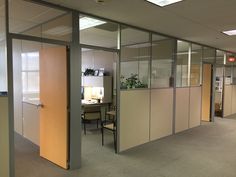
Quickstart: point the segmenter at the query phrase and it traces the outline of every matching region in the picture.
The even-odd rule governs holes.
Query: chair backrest
[[[99,106],[94,106],[88,105],[90,106],[85,106],[83,110],[84,110],[84,119],[90,120],[97,119],[101,119],[101,107]]]

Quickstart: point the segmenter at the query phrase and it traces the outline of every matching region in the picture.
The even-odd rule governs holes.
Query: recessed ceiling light
[[[147,1],[154,4],[162,7],[175,3],[182,1],[183,0],[145,0]]]
[[[236,35],[236,30],[230,30],[228,31],[223,31],[223,33],[230,36],[235,35]]]
[[[83,17],[81,18],[80,19],[80,30],[81,30],[93,27],[104,24],[107,22],[96,19],[88,17]]]

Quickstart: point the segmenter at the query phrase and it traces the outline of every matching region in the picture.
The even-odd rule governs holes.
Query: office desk
[[[81,100],[82,110],[83,112],[83,107],[88,107],[99,106],[101,109],[101,119],[104,120],[105,120],[106,113],[106,109],[107,111],[109,107],[111,103],[112,102],[102,102],[98,103],[97,100]]]

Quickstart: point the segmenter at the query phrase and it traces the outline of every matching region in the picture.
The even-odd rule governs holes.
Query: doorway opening
[[[81,92],[82,112],[81,116],[82,126],[82,156],[88,154],[86,149],[104,151],[117,151],[117,127],[116,129],[117,121],[117,87],[116,89],[117,74],[118,52],[107,51],[97,48],[81,48],[82,56],[82,60],[81,69],[82,73],[81,84]]]
[[[47,168],[52,169],[61,167],[64,169],[68,169],[69,147],[69,122],[68,105],[69,101],[68,76],[68,51],[66,46],[23,40],[13,39],[12,42],[13,65],[14,89],[14,116],[15,138],[15,162],[16,176],[24,176],[27,169],[31,167],[43,171]],[[41,165],[46,163],[46,167]]]
[[[214,104],[215,108],[215,116],[219,117],[223,117],[223,96],[224,86],[223,88],[224,84],[224,68],[223,66],[220,66],[216,67],[216,72],[215,89],[215,100]]]

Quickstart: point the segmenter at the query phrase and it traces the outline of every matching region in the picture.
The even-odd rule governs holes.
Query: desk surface
[[[91,105],[92,106],[96,106],[96,105],[98,106],[101,105],[99,106],[106,105],[110,104],[110,102],[102,102],[98,103],[97,100],[81,100],[82,106],[87,106]]]

